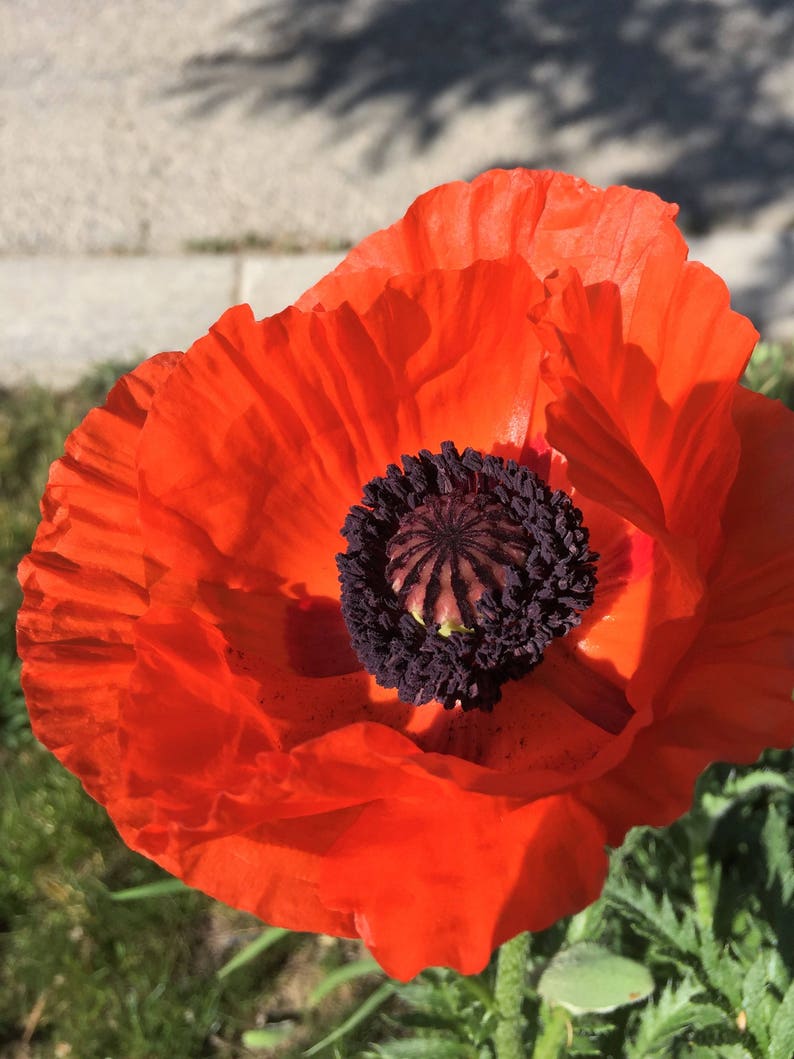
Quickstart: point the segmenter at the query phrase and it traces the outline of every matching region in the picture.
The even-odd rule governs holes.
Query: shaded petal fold
[[[794,445],[794,416],[781,405],[736,387],[734,396],[734,418],[741,442],[741,461],[724,510],[725,546],[710,585],[705,618],[698,636],[663,689],[654,725],[641,732],[625,760],[586,791],[586,801],[609,823],[611,844],[619,843],[628,827],[641,823],[662,826],[689,809],[696,777],[713,760],[752,763],[765,747],[789,748],[794,740],[794,636],[794,551],[794,481],[790,456]]]

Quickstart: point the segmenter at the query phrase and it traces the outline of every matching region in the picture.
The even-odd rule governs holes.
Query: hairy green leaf
[[[647,889],[627,884],[608,887],[605,895],[607,903],[624,916],[636,931],[653,942],[682,965],[686,963],[686,956],[697,957],[700,946],[693,918],[685,915],[679,919],[667,894],[658,901]]]
[[[600,1059],[606,1054],[604,1039],[615,1032],[615,1025],[601,1016],[594,1015],[578,1017],[573,1029],[574,1033],[572,1041],[566,1054],[570,1056],[593,1057]]]
[[[744,991],[742,995],[742,1010],[747,1022],[747,1030],[756,1040],[764,1055],[769,1052],[771,1027],[780,1006],[780,999],[787,990],[789,983],[789,972],[776,949],[766,949],[759,953],[744,978]]]
[[[704,792],[701,797],[701,805],[712,818],[722,815],[739,802],[763,791],[779,791],[794,795],[794,786],[786,776],[767,768],[763,768],[736,775],[725,782],[719,791]]]
[[[762,839],[767,861],[767,887],[771,888],[777,879],[780,884],[783,900],[787,905],[794,894],[794,861],[790,847],[788,822],[773,804],[767,808],[767,815],[762,834]]]
[[[756,1059],[742,1044],[731,1043],[729,1044],[711,1044],[707,1046],[695,1046],[685,1052],[686,1059]]]
[[[713,992],[720,994],[725,998],[729,1007],[737,1012],[741,1008],[745,971],[740,962],[733,957],[729,950],[719,944],[710,933],[704,933],[701,939],[700,952],[700,963],[705,975],[705,982]]]
[[[655,1004],[649,1004],[643,1009],[638,1022],[638,1031],[633,1041],[627,1045],[626,1059],[647,1059],[669,1055],[671,1045],[685,1035],[728,1022],[724,1012],[712,1004],[695,1001],[702,991],[700,986],[691,979],[686,979],[676,986],[668,985]]]
[[[747,1028],[766,1055],[769,1045],[769,1027],[774,1009],[777,1005],[770,1011],[768,987],[772,976],[771,955],[770,951],[762,951],[745,974],[741,1008],[747,1020]]]
[[[772,1021],[768,1053],[768,1059],[790,1059],[794,1054],[794,982],[784,996],[780,1005]]]

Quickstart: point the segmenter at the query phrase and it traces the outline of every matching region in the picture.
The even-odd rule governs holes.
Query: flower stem
[[[697,918],[702,929],[711,932],[714,913],[710,879],[710,869],[706,850],[700,850],[692,859],[692,872],[693,894]]]
[[[532,1059],[558,1059],[566,1053],[570,1028],[570,1022],[567,1012],[561,1007],[557,1006],[546,1010],[543,1030],[537,1038],[533,1050]]]
[[[522,1009],[526,988],[527,964],[529,951],[530,935],[524,932],[502,945],[499,951],[494,993],[498,1015],[498,1021],[494,1036],[496,1059],[527,1059],[523,1041],[523,1028]]]

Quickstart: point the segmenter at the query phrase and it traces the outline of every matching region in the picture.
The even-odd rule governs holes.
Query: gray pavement
[[[649,188],[681,204],[685,228],[702,231],[720,225],[780,230],[794,223],[794,5],[788,0],[112,0],[3,0],[0,4],[0,253],[182,253],[197,241],[255,236],[263,243],[296,243],[311,248],[355,240],[398,217],[417,194],[448,179],[466,178],[495,165],[520,164],[569,170],[597,184],[626,183]]]
[[[766,336],[794,335],[792,240],[794,207],[794,2],[788,0],[181,0],[0,0],[0,385],[27,376],[64,386],[93,361],[132,358],[191,341],[232,301],[250,300],[259,316],[283,307],[335,262],[334,249],[396,219],[417,194],[444,180],[466,178],[495,165],[550,166],[577,173],[598,184],[621,182],[649,188],[681,204],[683,227],[696,235],[692,252],[727,277],[737,306],[753,317]],[[287,248],[308,251],[294,256],[270,253]]]
[[[18,256],[0,257],[0,386],[33,380],[61,389],[73,384],[89,366],[108,361],[131,363],[162,350],[185,349],[204,333],[228,306],[245,300],[254,305],[259,317],[279,312],[338,262],[339,253],[258,257],[218,255],[85,257]]]

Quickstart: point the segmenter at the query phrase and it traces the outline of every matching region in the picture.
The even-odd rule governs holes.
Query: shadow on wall
[[[199,114],[242,96],[255,112],[284,103],[304,109],[324,108],[338,120],[368,121],[362,108],[380,100],[390,104],[371,124],[378,138],[364,161],[371,170],[388,164],[388,144],[397,137],[412,137],[417,150],[428,146],[462,105],[487,104],[517,96],[527,118],[532,157],[492,159],[494,164],[539,164],[568,168],[561,132],[575,126],[584,149],[596,151],[609,141],[651,137],[663,143],[665,162],[649,173],[618,172],[616,179],[649,187],[682,205],[682,221],[691,231],[706,230],[716,219],[739,218],[789,192],[794,163],[791,99],[794,76],[794,4],[789,0],[757,0],[747,5],[723,0],[418,0],[271,0],[231,24],[216,51],[194,56],[182,71],[175,93],[190,95]]]

